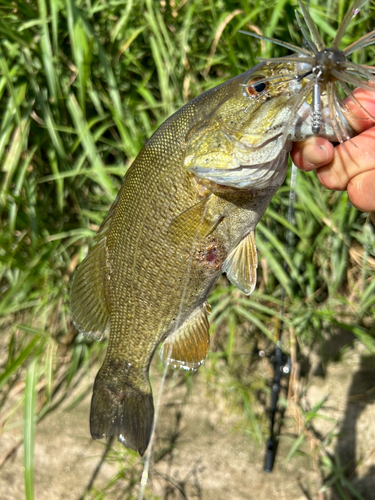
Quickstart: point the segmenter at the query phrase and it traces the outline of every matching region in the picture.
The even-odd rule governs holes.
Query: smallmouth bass
[[[294,51],[297,55],[264,61],[240,75],[194,99],[165,121],[145,145],[126,174],[122,188],[97,234],[95,246],[78,268],[73,278],[71,292],[71,309],[74,323],[83,334],[99,339],[109,332],[109,344],[104,362],[96,377],[91,405],[90,428],[94,439],[115,435],[126,446],[143,454],[148,446],[154,414],[154,408],[148,373],[151,360],[158,345],[163,342],[161,357],[167,364],[185,369],[197,369],[205,359],[209,346],[208,295],[220,274],[224,272],[232,283],[247,295],[253,291],[256,282],[257,256],[254,232],[257,224],[286,175],[288,154],[294,141],[301,141],[316,133],[332,141],[343,142],[355,134],[345,118],[346,110],[337,88],[356,102],[348,84],[374,89],[362,79],[375,80],[372,69],[345,60],[351,53],[375,42],[375,32],[371,32],[342,51],[338,48],[349,22],[366,1],[357,0],[344,18],[331,47],[326,48],[305,7],[300,5],[311,39],[299,19],[308,48],[299,48],[283,42],[271,40]]]

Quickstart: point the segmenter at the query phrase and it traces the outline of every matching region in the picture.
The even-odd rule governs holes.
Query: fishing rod
[[[267,445],[264,470],[269,473],[273,470],[278,444],[278,438],[281,424],[282,412],[281,413],[279,427],[276,430],[276,419],[278,411],[278,401],[281,388],[281,382],[283,378],[289,379],[291,368],[291,358],[282,350],[282,339],[285,293],[285,288],[282,286],[280,311],[277,319],[275,331],[276,335],[276,344],[274,353],[269,356],[270,360],[274,367],[274,377],[272,387],[270,415],[269,436]],[[289,195],[288,217],[287,218],[289,224],[292,224],[294,219],[294,212],[295,188],[297,173],[297,167],[292,163],[291,184]],[[292,245],[292,231],[288,228],[286,234],[285,250],[286,254],[290,253]],[[284,258],[284,271],[288,271],[288,265]],[[289,380],[286,381],[288,386]]]

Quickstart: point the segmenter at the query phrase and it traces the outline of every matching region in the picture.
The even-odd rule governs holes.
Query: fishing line
[[[295,221],[295,210],[294,205],[296,196],[295,189],[297,177],[298,170],[296,166],[292,161],[292,167],[290,185],[289,200],[287,220],[289,224],[293,225]],[[291,252],[293,232],[288,228],[286,232],[286,237],[285,250],[286,254],[290,254]],[[279,316],[281,321],[284,314],[285,293],[285,287],[282,285],[281,304]],[[284,258],[284,271],[287,271],[288,266],[286,261]]]
[[[143,500],[146,487],[148,483],[149,473],[153,449],[153,440],[155,435],[157,422],[158,420],[167,372],[169,367],[169,362],[165,362],[162,378],[161,379],[157,401],[155,407],[155,411],[149,444],[145,456],[144,464],[140,484],[140,488],[138,493],[137,500]],[[189,259],[187,272],[185,277],[185,281],[181,297],[179,309],[174,330],[169,336],[173,336],[178,330],[181,325],[180,324],[182,313],[184,300],[185,298],[193,260],[194,251],[198,241],[198,236],[203,223],[204,218],[208,209],[208,203],[204,209],[198,226],[195,235],[191,248],[191,254]],[[172,351],[172,344],[170,344],[167,359],[171,357]],[[215,194],[217,185],[213,188],[211,196]]]
[[[282,335],[285,300],[285,288],[282,284],[281,295],[281,303],[276,328],[276,336],[277,340],[273,360],[275,370],[275,374],[272,387],[272,395],[270,419],[270,433],[267,447],[264,470],[267,472],[272,472],[277,449],[277,433],[275,431],[275,425],[276,415],[278,410],[277,406],[280,389],[280,384],[282,376],[288,376],[291,369],[291,362],[289,357],[282,351]],[[287,218],[289,225],[294,224],[295,213],[294,204],[296,195],[295,190],[298,169],[293,162],[290,183],[288,213]],[[293,232],[288,228],[286,232],[285,249],[285,254],[290,255],[293,244],[292,240]],[[283,266],[285,273],[288,269],[288,265],[285,258]]]
[[[157,401],[155,407],[155,411],[150,438],[149,444],[148,448],[146,452],[142,474],[140,482],[140,488],[138,493],[137,500],[143,500],[146,486],[148,482],[149,472],[152,455],[153,447],[153,441],[155,433],[157,420],[158,420],[159,412],[161,406],[162,394],[164,389],[164,385],[168,369],[168,364],[166,363],[164,367],[163,374],[161,379]]]

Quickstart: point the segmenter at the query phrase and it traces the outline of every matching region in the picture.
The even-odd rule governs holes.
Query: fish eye
[[[265,91],[269,88],[269,84],[262,79],[264,78],[257,78],[250,80],[246,85],[246,89],[247,93],[251,96],[255,96]],[[256,82],[260,79],[259,83]]]
[[[266,84],[263,82],[264,83],[255,84],[253,88],[254,88],[255,91],[259,93],[263,91],[267,88]]]

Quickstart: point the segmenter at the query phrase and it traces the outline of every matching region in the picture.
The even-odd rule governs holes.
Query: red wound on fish
[[[199,266],[204,268],[208,271],[217,270],[221,269],[221,267],[227,255],[224,246],[216,237],[210,236],[203,243],[199,245],[194,254],[194,258],[195,262],[197,262]]]
[[[212,262],[215,261],[216,257],[216,247],[212,247],[208,252],[206,256],[206,258],[208,262]]]

